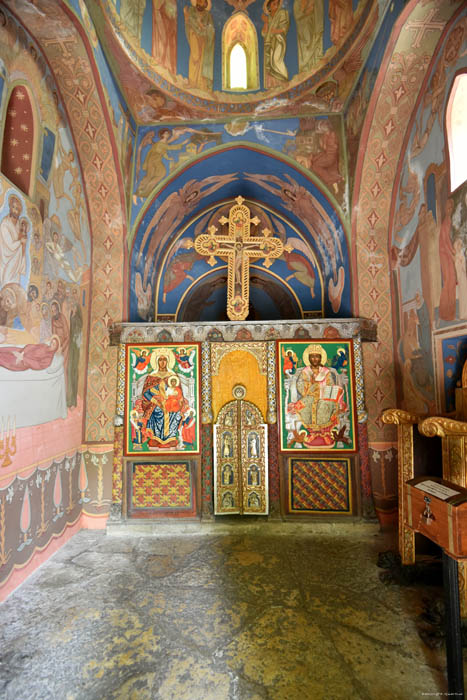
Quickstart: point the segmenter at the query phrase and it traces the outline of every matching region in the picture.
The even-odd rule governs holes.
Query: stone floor
[[[86,530],[79,533],[0,607],[0,697],[9,700],[225,700],[414,699],[446,693],[444,649],[432,651],[421,642],[417,629],[422,593],[419,589],[382,585],[376,563],[377,555],[387,544],[373,525],[358,528],[338,527],[313,534],[274,534],[188,535],[172,537],[112,536]]]

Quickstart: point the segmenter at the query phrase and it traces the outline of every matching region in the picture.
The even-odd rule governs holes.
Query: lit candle
[[[9,435],[10,427],[9,420],[9,416],[7,416],[6,431],[6,432],[5,436],[7,441],[9,440]]]
[[[15,437],[16,427],[16,415],[14,415],[13,418],[13,438]]]
[[[0,435],[0,441],[3,442],[3,437],[4,421],[3,416],[1,420]]]

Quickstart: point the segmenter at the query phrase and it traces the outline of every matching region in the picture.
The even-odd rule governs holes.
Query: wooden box
[[[413,530],[422,534],[440,546],[454,558],[465,558],[467,554],[467,489],[440,478],[425,475],[407,481],[404,488],[406,501],[406,525]]]

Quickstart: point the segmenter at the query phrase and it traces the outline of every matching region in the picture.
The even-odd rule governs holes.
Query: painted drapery
[[[185,453],[197,453],[199,449],[199,344],[187,344],[154,346],[140,345],[128,345],[126,355],[126,417],[125,452],[129,455],[156,452]]]

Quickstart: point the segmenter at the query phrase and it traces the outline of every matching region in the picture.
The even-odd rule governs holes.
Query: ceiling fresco
[[[291,248],[266,271],[261,264],[257,265],[257,286],[271,295],[270,307],[274,306],[277,313],[281,303],[295,304],[294,317],[333,316],[351,316],[351,280],[347,237],[343,226],[327,196],[298,169],[270,154],[242,145],[216,152],[191,165],[170,180],[145,207],[138,222],[130,256],[131,281],[130,286],[130,319],[147,320],[153,317],[155,307],[158,318],[174,319],[183,315],[185,301],[194,280],[207,281],[206,277],[213,274],[207,262],[193,252],[191,242],[210,225],[227,201],[231,202],[239,193],[260,210],[258,218]],[[214,269],[213,284],[226,274],[225,261],[219,259]],[[214,288],[211,302],[218,305]]]
[[[208,126],[188,123],[174,128],[164,127],[141,127],[138,131],[131,215],[131,225],[133,226],[146,201],[163,181],[191,163],[230,143],[257,145],[263,150],[279,153],[287,160],[294,161],[319,179],[344,212],[348,211],[347,192],[345,186],[345,151],[342,139],[341,116],[335,115],[329,117],[310,117],[275,120],[239,120],[221,124],[215,123]]]
[[[145,124],[161,121],[228,117],[246,115],[271,115],[288,109],[321,112],[341,111],[355,83],[373,42],[386,3],[380,0],[217,0],[97,0],[88,7],[108,60],[136,121]],[[244,52],[246,65],[246,88],[235,88],[230,76],[230,51],[239,44]]]
[[[219,256],[213,265],[194,249],[193,242],[198,235],[207,231],[212,225],[216,228],[222,227],[221,217],[229,217],[229,210],[235,202],[230,201],[200,212],[185,226],[172,245],[167,247],[157,266],[148,269],[149,277],[155,281],[155,304],[156,316],[173,315],[176,320],[193,320],[210,321],[227,320],[227,260]],[[249,320],[277,319],[284,318],[283,313],[291,314],[287,318],[322,317],[324,289],[323,275],[312,249],[303,235],[286,217],[270,210],[262,204],[247,201],[251,214],[259,220],[252,236],[266,228],[287,246],[280,258],[268,268],[259,261],[250,265],[250,307]]]

